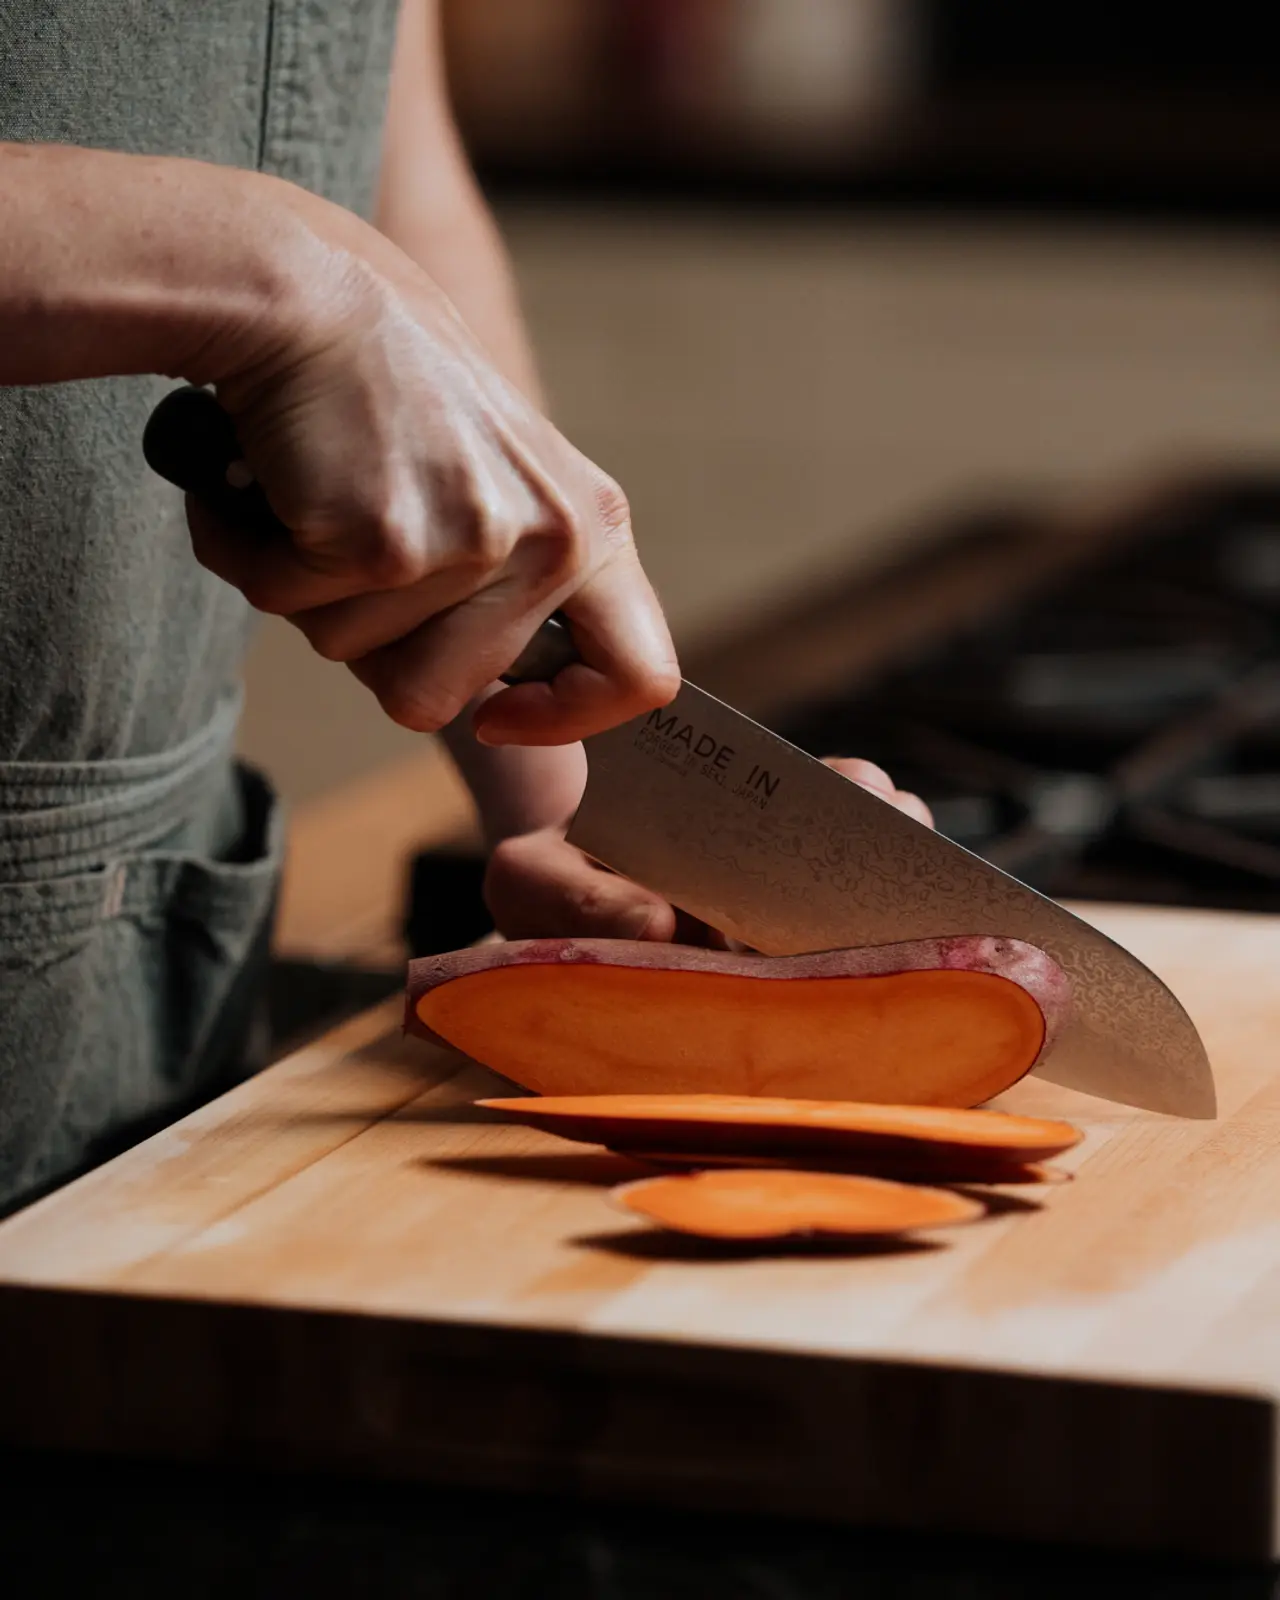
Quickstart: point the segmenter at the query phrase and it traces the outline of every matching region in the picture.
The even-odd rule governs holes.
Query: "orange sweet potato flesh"
[[[984,1207],[972,1198],[945,1191],[872,1178],[785,1170],[759,1171],[731,1170],[637,1180],[612,1191],[614,1202],[667,1228],[714,1239],[750,1241],[795,1237],[852,1238],[894,1234],[972,1221],[984,1214]]]
[[[937,1175],[968,1166],[973,1173],[1047,1160],[1078,1144],[1082,1134],[1070,1123],[985,1110],[694,1094],[690,1095],[610,1095],[484,1099],[477,1103],[509,1118],[571,1139],[599,1144],[624,1152],[661,1151],[702,1155],[827,1156],[883,1162],[902,1161],[919,1170],[932,1166]]]
[[[491,945],[411,963],[406,1024],[410,1030],[444,1040],[516,1082],[542,1094],[703,1091],[734,1095],[778,1095],[966,1107],[988,1099],[1021,1078],[1047,1050],[1068,1014],[1069,981],[1048,955],[1020,941],[970,936],[780,959],[624,941],[550,940]]]

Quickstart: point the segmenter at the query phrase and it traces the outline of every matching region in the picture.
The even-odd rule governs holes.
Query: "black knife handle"
[[[288,529],[272,510],[246,462],[231,419],[208,390],[185,386],[168,394],[154,409],[143,432],[142,454],[155,473],[190,494],[227,523],[265,537],[289,537]]]
[[[509,684],[536,682],[549,682],[565,667],[580,662],[581,658],[568,628],[557,614],[545,620],[506,673],[501,675],[503,682]]]
[[[231,419],[208,390],[187,386],[171,392],[155,407],[144,429],[142,448],[147,464],[161,477],[190,494],[229,525],[266,537],[289,537],[289,530],[273,511],[245,459]],[[569,630],[557,616],[549,617],[501,679],[508,684],[550,681],[563,668],[580,660]]]

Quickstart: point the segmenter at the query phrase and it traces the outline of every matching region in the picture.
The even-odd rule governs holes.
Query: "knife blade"
[[[1048,952],[1067,971],[1074,988],[1073,1020],[1038,1073],[1050,1081],[1097,1096],[1183,1117],[1211,1118],[1217,1110],[1212,1072],[1199,1032],[1172,992],[1135,956],[1071,912],[847,779],[686,680],[671,704],[586,740],[589,781],[567,837],[593,859],[665,896],[674,905],[766,954],[780,955],[944,936],[986,934],[1022,939]],[[187,388],[173,392],[151,413],[142,446],[152,470],[263,537],[287,533],[245,467],[231,422],[210,393]],[[570,632],[558,619],[549,617],[505,675],[507,683],[547,681],[578,657]]]
[[[686,680],[671,704],[585,741],[589,781],[566,837],[593,859],[665,896],[672,904],[768,955],[788,955],[849,946],[973,934],[1019,938],[1047,951],[1067,971],[1074,989],[1073,1019],[1037,1074],[1066,1087],[1151,1110],[1193,1118],[1214,1117],[1217,1097],[1206,1051],[1192,1020],[1166,985],[1130,952],[1068,910],[872,794]],[[568,632],[551,618],[506,676],[507,682],[544,681],[577,657]]]

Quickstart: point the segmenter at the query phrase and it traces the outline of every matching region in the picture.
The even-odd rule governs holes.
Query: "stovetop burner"
[[[832,691],[776,722],[780,733],[815,754],[856,753],[877,761],[930,802],[940,831],[1050,895],[1280,911],[1280,484],[1279,480],[1232,483],[1146,521],[1139,537],[1117,536],[1089,566],[976,624],[953,632],[871,678]]]

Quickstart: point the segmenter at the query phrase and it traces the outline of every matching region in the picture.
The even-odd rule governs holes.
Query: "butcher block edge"
[[[791,1516],[885,1528],[995,1536],[1246,1561],[1274,1558],[1275,1406],[1263,1395],[1096,1383],[1025,1374],[541,1330],[9,1285],[0,1289],[0,1438],[5,1444],[273,1469],[352,1473],[444,1484],[645,1501],[680,1508]]]

